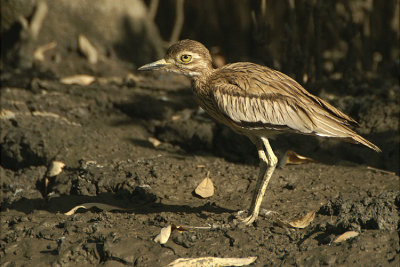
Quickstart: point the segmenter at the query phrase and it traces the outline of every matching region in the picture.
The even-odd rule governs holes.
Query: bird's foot
[[[237,212],[235,216],[236,222],[237,225],[241,225],[246,226],[251,225],[259,216],[266,217],[273,216],[278,213],[277,212],[269,210],[263,209],[261,209],[259,213],[259,214],[252,213],[252,214],[246,217],[247,211],[243,210]]]
[[[247,212],[243,210],[237,212],[235,216],[237,226],[238,225],[246,226],[250,225],[257,219],[258,215],[253,213],[249,216],[245,217],[245,214],[247,214]]]

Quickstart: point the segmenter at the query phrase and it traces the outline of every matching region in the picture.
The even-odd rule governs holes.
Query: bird
[[[259,173],[248,214],[239,218],[239,224],[250,225],[256,220],[259,214],[262,201],[270,179],[277,165],[278,161],[269,143],[269,139],[281,133],[291,133],[339,139],[350,142],[361,144],[377,152],[381,151],[379,147],[357,134],[350,126],[359,126],[356,121],[324,100],[310,93],[288,75],[268,67],[248,62],[237,62],[214,68],[209,50],[201,43],[193,40],[185,39],[172,44],[167,50],[164,58],[138,68],[139,71],[163,70],[184,75],[190,79],[194,96],[197,102],[211,117],[240,134],[247,136],[256,147],[260,161]]]

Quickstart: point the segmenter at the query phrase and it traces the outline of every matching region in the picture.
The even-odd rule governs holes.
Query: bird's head
[[[169,47],[164,58],[149,64],[147,64],[137,69],[141,71],[148,70],[164,70],[177,73],[182,74],[189,77],[197,77],[203,75],[212,71],[212,59],[210,54],[207,48],[199,42],[191,40],[183,40],[175,43]]]

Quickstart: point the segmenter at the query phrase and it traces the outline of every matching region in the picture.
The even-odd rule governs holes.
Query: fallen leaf
[[[45,187],[45,195],[47,195],[47,192],[48,186],[50,182],[51,181],[47,178],[49,177],[45,177],[45,183],[44,181]]]
[[[306,157],[298,154],[295,152],[291,150],[288,150],[285,154],[285,163],[287,164],[291,164],[295,165],[308,163],[313,162],[315,162],[315,160],[311,158]]]
[[[314,220],[317,209],[316,209],[304,215],[304,216],[289,222],[281,220],[278,219],[278,225],[287,227],[298,228],[302,229],[306,227]]]
[[[168,226],[163,228],[162,228],[159,234],[155,237],[154,241],[161,244],[165,244],[168,240],[170,236],[171,232],[171,225]]]
[[[153,137],[149,137],[148,140],[154,147],[159,147],[157,146],[161,145],[161,141],[160,141],[157,139]]]
[[[60,161],[53,161],[50,165],[49,167],[47,176],[49,177],[53,177],[56,176],[61,173],[63,168],[65,167],[65,163],[64,163]]]
[[[214,192],[214,186],[212,180],[207,176],[207,177],[203,179],[197,187],[196,186],[195,192],[197,195],[203,198],[207,198],[213,196]]]
[[[35,49],[33,56],[35,60],[40,61],[44,61],[45,59],[44,53],[50,50],[55,48],[57,45],[58,44],[54,41],[51,42],[43,45]]]
[[[198,258],[180,258],[175,260],[166,266],[167,267],[191,267],[212,266],[243,266],[252,264],[257,258],[258,257],[236,258],[228,258],[208,257],[202,257]]]
[[[0,119],[11,119],[15,118],[16,114],[13,112],[9,110],[5,109],[1,109],[0,114]]]
[[[98,53],[95,47],[84,35],[80,34],[78,38],[78,43],[79,49],[82,53],[88,60],[90,64],[96,64],[98,60]]]
[[[95,81],[96,78],[94,76],[83,74],[77,74],[79,75],[68,76],[61,79],[61,83],[65,84],[69,84],[69,85],[73,84],[85,86],[90,84]]]
[[[182,116],[180,115],[174,115],[171,117],[172,121],[177,121],[182,119]]]
[[[333,243],[339,243],[351,238],[353,238],[359,235],[359,232],[353,231],[348,231],[340,235],[333,240]]]
[[[105,211],[118,210],[125,210],[125,209],[118,207],[106,204],[100,203],[84,203],[73,208],[69,211],[65,213],[64,214],[69,216],[75,214],[75,213],[79,208],[90,209],[94,207]]]
[[[173,231],[177,231],[181,233],[187,231],[188,231],[185,227],[181,226],[177,226],[173,224],[170,226],[172,227],[171,230]]]
[[[46,17],[49,9],[48,6],[45,1],[38,1],[36,5],[35,10],[32,16],[31,17],[29,24],[29,32],[31,37],[35,40],[37,39],[41,28]]]

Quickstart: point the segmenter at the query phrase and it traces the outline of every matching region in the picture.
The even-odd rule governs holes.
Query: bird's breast
[[[233,127],[229,124],[231,124],[227,118],[220,112],[219,111],[217,105],[214,100],[213,97],[212,93],[203,86],[204,87],[193,86],[193,89],[194,97],[196,101],[203,110],[205,111],[212,117],[218,121],[228,126]]]

